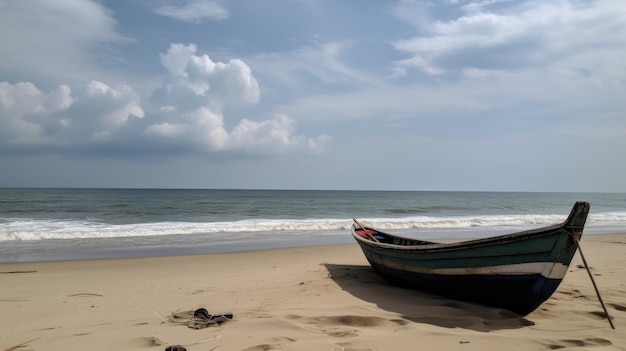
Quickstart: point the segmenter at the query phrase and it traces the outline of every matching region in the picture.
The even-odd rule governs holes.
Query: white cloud
[[[195,55],[197,48],[195,44],[186,45],[180,44],[172,44],[167,52],[160,54],[161,62],[165,68],[169,71],[170,75],[161,87],[153,93],[153,100],[162,105],[176,106],[181,111],[191,111],[203,106],[219,112],[226,106],[243,106],[257,103],[260,97],[260,91],[258,83],[252,74],[251,69],[242,61],[238,59],[231,59],[228,63],[218,62],[213,62],[208,55]]]
[[[215,20],[221,20],[229,18],[229,12],[225,8],[215,1],[197,0],[195,1],[183,1],[182,3],[174,4],[163,4],[159,5],[154,8],[155,13],[182,21],[196,23],[200,22],[204,19]]]
[[[46,94],[30,82],[12,84],[6,81],[0,83],[0,149],[13,150],[43,146],[42,152],[78,152],[83,149],[94,151],[100,148],[114,152],[136,153],[156,151],[191,153],[224,152],[262,156],[294,151],[322,152],[329,137],[308,138],[296,134],[295,121],[285,115],[279,115],[268,121],[241,120],[230,131],[225,128],[223,107],[256,104],[260,96],[259,86],[250,69],[242,60],[234,59],[226,63],[213,61],[206,55],[195,55],[196,45],[173,44],[167,52],[161,55],[162,64],[169,72],[167,79],[153,94],[155,105],[147,110],[143,107],[141,95],[128,85],[123,84],[112,86],[100,81],[91,81],[75,93],[65,84]]]
[[[4,138],[0,144],[31,146],[39,145],[77,147],[92,140],[101,141],[110,139],[116,130],[124,127],[130,118],[143,118],[144,112],[140,105],[140,96],[127,86],[110,87],[104,83],[93,81],[74,97],[69,87],[64,85],[47,94],[43,93],[30,82],[11,84],[7,82],[0,82],[0,124]]]
[[[57,132],[59,128],[64,128],[64,121],[54,116],[59,112],[65,110],[73,104],[70,87],[62,85],[55,90],[47,94],[41,91],[30,82],[23,82],[12,84],[5,81],[0,83],[0,129],[1,143],[18,145],[39,144],[49,142],[49,134]]]
[[[613,0],[602,0],[582,3],[570,1],[547,2],[539,1],[527,1],[512,4],[506,8],[491,6],[499,2],[495,1],[465,4],[462,8],[469,12],[463,16],[447,21],[434,21],[429,23],[428,30],[422,30],[420,35],[407,39],[395,41],[394,45],[397,50],[410,54],[411,57],[397,62],[397,71],[402,72],[402,68],[416,68],[428,74],[435,75],[451,71],[473,68],[489,70],[513,70],[545,67],[564,60],[570,60],[579,55],[594,52],[597,59],[602,60],[605,56],[604,48],[610,48],[614,53],[623,57],[626,51],[626,3]],[[421,28],[427,27],[421,22]]]
[[[316,81],[329,85],[351,85],[376,84],[376,78],[364,72],[359,71],[341,60],[341,56],[350,49],[350,44],[342,42],[330,42],[330,43],[301,47],[285,53],[280,52],[276,53],[258,55],[252,58],[251,62],[256,72],[260,72],[285,85],[292,87],[305,85],[303,76],[314,77]]]
[[[186,125],[179,123],[175,124],[171,124],[167,122],[155,124],[149,126],[143,133],[148,136],[152,136],[170,138],[179,138],[184,136],[186,129]]]
[[[313,138],[295,134],[295,121],[285,115],[277,115],[273,119],[258,122],[245,119],[241,120],[230,132],[225,128],[223,115],[211,111],[204,106],[195,111],[179,115],[173,114],[163,118],[163,122],[153,124],[147,127],[141,136],[153,142],[176,145],[190,151],[201,152],[234,152],[260,156],[267,156],[301,150],[313,153],[322,153],[330,138],[324,135]]]
[[[317,153],[322,152],[330,137],[325,135],[307,139],[303,136],[294,135],[296,123],[286,115],[277,115],[271,120],[257,122],[244,119],[238,125],[234,127],[230,136],[231,147],[266,152],[280,150],[287,150],[305,147],[311,152]]]
[[[0,62],[0,70],[3,74],[2,78],[12,81],[35,81],[40,82],[48,80],[52,82],[84,82],[85,76],[92,77],[103,70],[99,64],[117,59],[111,48],[133,41],[117,31],[118,24],[114,18],[113,13],[99,2],[86,0],[62,1],[33,0],[27,1],[8,1],[0,0]]]
[[[81,98],[77,101],[76,106],[82,112],[86,112],[89,108],[92,112],[88,114],[93,117],[89,119],[89,126],[97,128],[96,133],[108,132],[124,126],[130,118],[143,118],[145,114],[140,105],[140,96],[130,87],[126,85],[122,85],[115,87],[110,87],[102,82],[92,81],[86,87]],[[89,118],[84,116],[74,116],[77,118]]]
[[[197,50],[197,46],[194,44],[187,45],[181,44],[171,44],[171,45],[166,54],[160,53],[160,58],[161,64],[169,71],[170,75],[174,76],[187,77],[186,69],[189,59]]]
[[[185,145],[190,150],[197,150],[201,152],[212,151],[223,151],[228,138],[228,132],[225,130],[222,115],[211,112],[208,108],[201,107],[195,111],[181,115],[170,115],[166,122],[150,126],[146,129],[145,135],[154,136]]]
[[[242,152],[255,155],[269,155],[297,150],[303,150],[314,153],[322,152],[330,139],[327,135],[311,138],[296,134],[296,122],[285,114],[278,114],[270,120],[258,121],[243,119],[236,124],[230,132],[225,128],[224,117],[224,108],[231,106],[243,106],[256,104],[260,97],[260,89],[257,81],[248,65],[239,59],[232,59],[227,62],[215,62],[207,55],[196,55],[197,45],[172,44],[167,52],[160,54],[161,62],[170,74],[162,86],[153,93],[152,101],[160,105],[159,122],[148,126],[142,135],[152,138],[162,138],[179,145],[183,144],[192,150]]]
[[[47,95],[43,93],[30,82],[23,82],[12,84],[5,81],[0,83],[0,107],[3,115],[8,115],[18,117],[28,114],[44,113],[66,108],[73,102],[70,96],[71,90],[66,86],[62,85],[56,90]]]

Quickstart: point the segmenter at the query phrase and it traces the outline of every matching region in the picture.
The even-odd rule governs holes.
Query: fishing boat
[[[375,271],[393,283],[437,294],[446,297],[506,309],[521,315],[527,315],[536,309],[555,292],[566,273],[579,244],[590,206],[588,202],[576,202],[564,223],[500,236],[459,242],[441,243],[419,240],[388,234],[365,225],[354,219],[352,233],[367,259]]]

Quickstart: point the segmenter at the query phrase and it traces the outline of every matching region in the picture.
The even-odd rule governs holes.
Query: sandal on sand
[[[193,315],[194,317],[208,320],[211,319],[212,315],[211,316],[205,308],[200,308],[196,310],[195,311]]]
[[[165,351],[186,351],[186,348],[180,345],[174,345],[166,347]]]
[[[196,318],[204,320],[213,321],[219,324],[233,319],[233,313],[231,312],[226,312],[214,315],[209,314],[207,310],[204,308],[200,308],[196,310],[195,309],[193,316]]]

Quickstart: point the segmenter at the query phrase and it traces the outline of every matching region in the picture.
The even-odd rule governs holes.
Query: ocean
[[[405,236],[434,240],[452,238],[479,238],[558,223],[564,221],[576,200],[592,203],[584,235],[612,232],[626,232],[626,193],[558,193],[399,191],[319,191],[297,190],[212,190],[180,189],[72,189],[0,188],[0,262],[9,262],[132,257],[211,253],[310,245],[353,243],[350,232],[353,217],[381,229]]]

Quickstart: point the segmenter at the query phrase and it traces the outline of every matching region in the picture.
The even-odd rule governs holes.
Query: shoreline
[[[606,350],[626,350],[626,285],[626,233],[586,235],[581,242],[584,252],[617,330],[610,330],[578,252],[557,292],[536,311],[523,317],[504,310],[453,300],[390,285],[372,270],[356,243],[267,249],[238,252],[153,257],[0,263],[0,307],[3,312],[0,318],[0,351],[24,343],[26,349],[66,350],[88,347],[94,350],[163,350],[170,345],[183,345],[189,350],[357,350],[414,349],[416,340],[426,349],[501,350],[504,345],[515,350],[602,346]],[[183,325],[165,322],[172,313],[202,308],[214,313],[233,312],[234,319],[218,326],[195,330]]]
[[[279,236],[274,239],[242,239],[213,241],[205,239],[203,234],[136,237],[79,239],[56,239],[13,241],[0,242],[0,264],[7,263],[84,260],[89,259],[115,259],[149,257],[176,256],[257,251],[283,248],[350,244],[355,242],[352,236],[346,231],[311,233],[299,236]],[[470,240],[490,236],[502,235],[534,228],[535,227],[519,228],[461,231],[452,230],[430,231],[420,231],[417,239],[446,242],[452,240]],[[610,235],[618,231],[598,228],[586,228],[583,239],[599,235]],[[414,237],[414,231],[394,231],[401,236]]]

